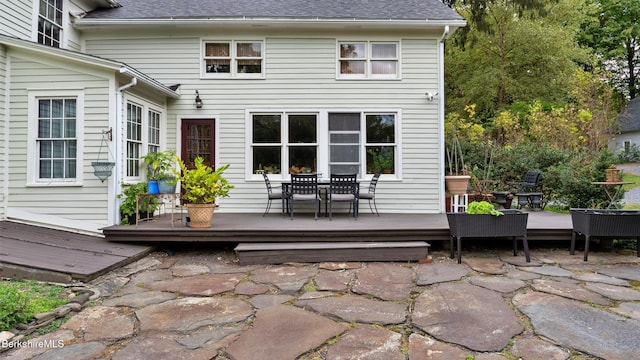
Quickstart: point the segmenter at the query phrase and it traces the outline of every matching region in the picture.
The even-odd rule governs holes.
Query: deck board
[[[148,254],[154,248],[149,245],[119,244],[108,242],[101,237],[87,235],[6,221],[0,221],[0,273],[5,273],[5,269],[13,269],[17,267],[25,270],[20,273],[28,273],[36,278],[38,271],[68,275],[69,279],[88,281],[115,268],[132,262]]]
[[[382,214],[378,216],[368,213],[361,213],[357,221],[346,214],[335,214],[332,221],[322,216],[315,221],[312,214],[296,214],[294,221],[275,212],[264,216],[254,213],[228,213],[216,212],[211,227],[206,229],[192,229],[178,223],[171,227],[168,217],[164,216],[150,222],[146,222],[137,226],[113,226],[103,229],[107,241],[122,242],[138,241],[143,242],[237,242],[287,242],[360,241],[449,241],[449,231],[446,214]],[[572,225],[570,215],[539,211],[529,213],[528,234],[529,240],[570,240]]]

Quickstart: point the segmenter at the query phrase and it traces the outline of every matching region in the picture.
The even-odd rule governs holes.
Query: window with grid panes
[[[204,70],[205,76],[212,77],[220,76],[225,77],[261,77],[263,74],[263,52],[262,48],[263,44],[261,41],[208,41],[204,43]]]
[[[160,113],[149,109],[148,114],[148,152],[160,152]]]
[[[338,78],[364,78],[387,79],[398,79],[400,75],[399,66],[398,43],[394,42],[340,42],[338,46],[339,50],[338,55]]]
[[[55,47],[60,47],[61,41],[63,18],[63,0],[40,0],[39,3],[38,28],[38,43]]]
[[[143,124],[142,111],[142,107],[128,102],[127,107],[127,120],[126,143],[126,173],[128,177],[136,177],[140,175],[139,165],[140,161],[142,146],[142,128]]]
[[[67,98],[63,99],[38,99],[38,134],[36,138],[38,158],[38,179],[71,179],[76,178],[77,152],[77,138],[76,99]]]

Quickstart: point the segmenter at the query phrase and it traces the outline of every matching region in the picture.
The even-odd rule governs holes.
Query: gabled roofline
[[[169,87],[162,84],[156,80],[124,63],[100,57],[69,50],[52,47],[0,34],[0,44],[19,49],[46,55],[53,55],[59,58],[81,63],[92,66],[112,70],[116,72],[124,73],[131,78],[136,78],[141,82],[168,97],[176,99],[181,96]]]

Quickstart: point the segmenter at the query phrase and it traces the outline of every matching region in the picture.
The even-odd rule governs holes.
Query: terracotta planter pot
[[[188,215],[190,219],[190,228],[207,228],[211,227],[211,224],[215,206],[215,204],[187,204]]]
[[[445,183],[447,191],[451,194],[466,194],[468,186],[470,179],[470,175],[449,175],[445,177]]]

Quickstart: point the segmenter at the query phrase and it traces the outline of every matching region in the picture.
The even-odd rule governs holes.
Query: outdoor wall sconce
[[[435,97],[439,94],[436,92],[434,93],[428,92],[424,95],[426,95],[428,101],[434,101]]]
[[[196,95],[195,102],[196,108],[201,109],[203,105],[203,103],[199,95],[199,93],[197,89],[196,91]]]

